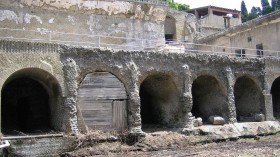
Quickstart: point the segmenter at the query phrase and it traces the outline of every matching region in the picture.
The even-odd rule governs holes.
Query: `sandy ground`
[[[150,133],[146,134],[146,137],[140,140],[136,143],[132,145],[128,145],[118,141],[112,142],[107,141],[92,143],[87,143],[84,148],[78,149],[72,152],[69,152],[63,156],[75,157],[88,156],[117,156],[121,157],[125,156],[130,157],[148,157],[152,156],[157,157],[176,157],[195,156],[200,157],[217,156],[221,157],[234,156],[246,157],[257,156],[280,156],[280,134],[252,138],[240,139],[236,141],[209,142],[208,137],[206,136],[186,136],[175,132],[167,131],[157,131],[159,132]]]

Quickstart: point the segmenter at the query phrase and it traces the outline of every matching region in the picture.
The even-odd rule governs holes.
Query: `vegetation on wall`
[[[241,16],[242,22],[245,22],[254,19],[263,15],[265,15],[275,11],[280,10],[280,0],[271,0],[271,2],[270,4],[268,0],[261,0],[261,7],[252,7],[250,13],[248,13],[244,0],[242,0],[241,5]]]

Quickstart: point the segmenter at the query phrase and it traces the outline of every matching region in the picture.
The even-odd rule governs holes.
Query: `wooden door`
[[[113,104],[113,114],[112,125],[114,129],[118,132],[122,132],[126,131],[127,127],[127,113],[126,100],[114,100],[112,106]]]

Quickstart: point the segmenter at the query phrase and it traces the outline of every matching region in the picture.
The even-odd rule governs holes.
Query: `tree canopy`
[[[189,9],[189,5],[185,4],[177,3],[173,1],[175,0],[164,0],[168,3],[169,7],[170,7],[176,10],[183,11],[188,10]]]
[[[280,10],[280,0],[271,0],[271,3],[269,4],[268,0],[261,0],[261,8],[259,7],[252,7],[250,13],[248,13],[244,0],[241,3],[241,16],[242,22],[245,22],[261,16],[264,15],[268,14],[275,11]]]

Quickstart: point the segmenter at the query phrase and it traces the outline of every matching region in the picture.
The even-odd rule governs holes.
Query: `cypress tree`
[[[261,9],[258,7],[252,7],[251,11],[248,15],[248,20],[251,20],[256,18],[260,16],[261,16]]]
[[[278,10],[277,9],[277,4],[278,0],[271,0],[271,12]]]
[[[246,22],[248,19],[248,13],[245,2],[243,1],[245,0],[242,0],[241,5],[241,18],[242,22]]]
[[[276,1],[276,6],[277,10],[280,10],[280,0],[276,0],[277,2]]]
[[[261,0],[262,10],[262,15],[265,15],[273,11],[272,10],[272,9],[268,1],[269,0]]]

